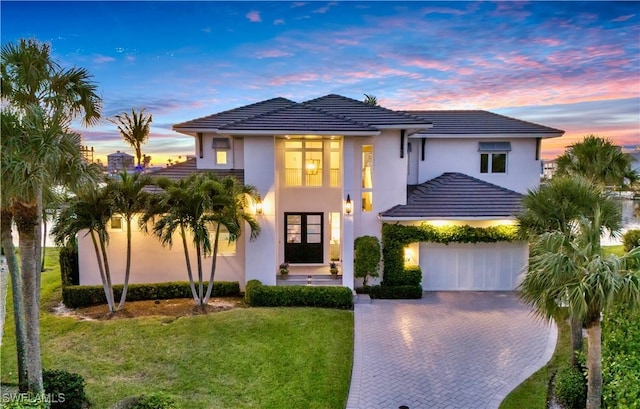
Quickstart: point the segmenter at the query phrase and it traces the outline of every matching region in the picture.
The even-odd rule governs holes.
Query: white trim
[[[450,139],[462,139],[481,138],[485,139],[496,138],[540,138],[544,139],[560,137],[565,134],[563,132],[559,132],[557,133],[507,133],[487,134],[465,133],[417,133],[410,136],[413,139],[421,138],[434,139],[441,139],[445,138]]]
[[[223,130],[215,128],[175,128],[174,126],[173,130],[177,132],[193,136],[195,136],[199,133],[212,133],[222,135],[236,136],[263,135],[276,136],[276,137],[288,135],[316,135],[339,136],[377,136],[382,132],[378,130],[366,131],[320,131],[308,130],[304,131],[300,130]]]
[[[515,217],[511,216],[490,216],[468,217],[460,217],[450,218],[450,216],[428,217],[402,217],[384,216],[378,215],[378,219],[381,221],[413,221],[417,222],[439,220],[464,221],[477,221],[500,220],[515,220]]]

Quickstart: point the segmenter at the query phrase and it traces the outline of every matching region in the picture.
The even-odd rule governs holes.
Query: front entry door
[[[323,213],[285,213],[285,261],[291,263],[323,263]]]

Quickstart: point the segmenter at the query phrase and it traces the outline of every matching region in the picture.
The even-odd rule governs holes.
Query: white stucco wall
[[[229,137],[231,147],[228,153],[228,163],[225,165],[217,165],[215,159],[215,149],[212,148],[213,138],[225,138],[225,136],[211,133],[203,133],[202,154],[201,158],[200,152],[198,136],[194,137],[195,148],[196,152],[197,164],[197,169],[242,169],[244,166],[244,155],[243,151],[244,139],[235,137]]]
[[[181,239],[178,233],[174,235],[172,247],[163,247],[158,239],[137,229],[134,224],[132,231],[132,253],[130,283],[151,283],[173,281],[188,281],[188,277],[185,258]],[[126,262],[126,227],[123,221],[123,230],[109,230],[108,257],[113,284],[123,284]],[[80,280],[80,285],[102,285],[93,244],[90,236],[82,232],[78,239]],[[239,281],[243,287],[244,255],[244,244],[241,240],[236,245],[236,253],[232,255],[218,255],[215,276],[215,281]],[[190,236],[188,238],[190,257],[194,279],[197,279],[197,267],[196,252]],[[203,258],[203,277],[207,281],[210,273],[212,257]]]
[[[536,145],[536,138],[495,139],[499,141],[510,141],[512,150],[508,153],[507,166],[507,172],[503,174],[480,173],[480,152],[478,152],[478,142],[490,141],[490,139],[468,138],[460,139],[427,139],[425,149],[425,161],[419,161],[419,167],[417,183],[421,183],[439,176],[446,172],[459,172],[524,194],[530,188],[536,187],[540,180],[540,161],[535,159]],[[412,140],[416,145],[420,145],[419,140]]]
[[[246,281],[256,279],[267,285],[275,285],[276,281],[277,255],[277,244],[276,225],[279,215],[275,206],[278,200],[275,187],[275,163],[274,136],[247,136],[244,140],[243,162],[248,165],[245,169],[245,184],[254,186],[262,197],[263,205],[263,215],[255,215],[261,227],[261,232],[258,238],[252,241],[245,234],[246,258]]]

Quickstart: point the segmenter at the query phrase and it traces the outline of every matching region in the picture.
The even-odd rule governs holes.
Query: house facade
[[[540,177],[540,144],[542,139],[562,136],[563,131],[483,111],[394,111],[337,95],[328,95],[301,103],[282,98],[275,98],[174,125],[173,130],[194,137],[195,158],[159,171],[158,175],[179,179],[192,172],[212,171],[221,175],[232,175],[245,184],[255,186],[262,200],[254,205],[255,215],[261,227],[261,236],[251,241],[246,233],[235,243],[227,243],[219,253],[215,279],[240,281],[241,287],[252,278],[269,285],[279,284],[278,265],[289,262],[291,275],[299,274],[310,279],[329,273],[329,263],[339,263],[342,285],[352,288],[358,284],[353,275],[354,239],[364,235],[380,236],[382,223],[495,225],[513,223],[513,217],[519,208],[521,195],[538,184]],[[406,249],[406,262],[422,266],[425,290],[512,290],[528,253],[526,243],[445,246],[426,243],[417,243]],[[131,282],[186,280],[182,248],[163,248],[156,238],[135,230]],[[116,219],[110,233],[109,249],[115,282],[119,282],[127,236]],[[97,265],[88,240],[82,239],[79,244],[81,284],[100,284]]]

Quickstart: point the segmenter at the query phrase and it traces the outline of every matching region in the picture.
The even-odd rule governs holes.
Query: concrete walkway
[[[531,314],[530,309],[522,304],[514,293],[498,292],[426,292],[422,300],[375,300],[368,304],[355,304],[355,346],[351,385],[346,409],[397,409],[404,405],[411,409],[467,409],[496,408],[508,393],[547,362],[553,354],[557,337],[557,327]]]

